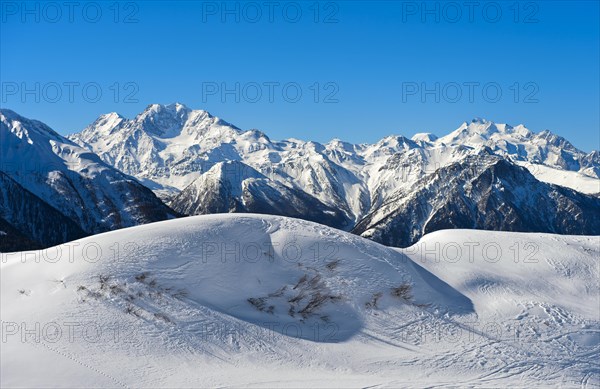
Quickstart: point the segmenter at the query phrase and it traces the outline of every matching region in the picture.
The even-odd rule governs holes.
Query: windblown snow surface
[[[144,225],[101,234],[42,251],[2,254],[1,289],[2,346],[0,383],[2,387],[308,387],[451,387],[599,387],[600,342],[599,259],[600,237],[568,236],[464,230],[440,231],[425,236],[415,245],[404,250],[389,248],[357,236],[309,222],[277,216],[228,214],[190,217]]]

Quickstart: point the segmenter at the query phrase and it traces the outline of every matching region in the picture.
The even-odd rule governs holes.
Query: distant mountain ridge
[[[244,131],[202,110],[193,110],[181,104],[168,105],[153,104],[129,121],[115,113],[102,116],[81,132],[70,136],[72,140],[98,154],[104,161],[137,178],[152,189],[179,212],[188,214],[249,211],[260,195],[250,195],[248,183],[253,180],[281,200],[277,206],[271,202],[271,213],[295,216],[297,211],[283,212],[282,202],[297,202],[297,196],[290,195],[290,190],[310,196],[316,209],[332,208],[341,211],[343,222],[336,215],[335,222],[322,215],[321,222],[368,236],[377,240],[407,244],[414,242],[434,224],[418,227],[419,222],[413,219],[403,222],[418,230],[390,240],[379,238],[386,235],[372,232],[384,225],[380,222],[368,225],[384,209],[414,206],[412,202],[402,205],[402,200],[412,192],[426,194],[420,189],[424,185],[431,185],[430,177],[440,170],[456,164],[465,169],[475,164],[488,166],[490,154],[515,166],[525,167],[535,178],[529,177],[524,169],[516,169],[514,173],[547,195],[560,193],[538,180],[568,187],[595,198],[600,192],[600,154],[596,151],[586,153],[576,148],[565,139],[547,131],[535,133],[520,125],[515,127],[479,119],[464,123],[446,136],[438,137],[432,134],[420,133],[409,139],[403,136],[388,136],[373,144],[353,144],[336,139],[324,144],[296,139],[273,141],[259,130]],[[567,229],[567,223],[579,227],[581,221],[566,216],[561,226],[551,226],[540,223],[518,227],[546,232],[600,233],[595,225]],[[240,170],[256,172],[261,178],[238,179],[233,177],[207,180],[207,174],[219,164],[235,162]],[[473,223],[473,228],[494,229],[510,229],[510,225],[485,222]],[[574,201],[583,201],[592,208],[586,212],[598,211],[597,201],[578,198]],[[451,220],[439,226],[464,225],[464,221]],[[270,202],[262,195],[261,203],[266,204]]]
[[[421,133],[412,137],[388,136],[373,144],[353,144],[336,139],[324,144],[296,139],[274,141],[259,130],[244,131],[205,111],[191,109],[181,104],[151,104],[131,121],[114,112],[102,115],[83,131],[65,138],[41,122],[24,118],[9,110],[1,110],[1,169],[14,191],[26,191],[36,198],[24,194],[41,212],[27,216],[15,211],[14,194],[4,194],[0,219],[4,231],[20,231],[22,242],[45,236],[36,246],[54,244],[53,233],[32,230],[51,228],[38,223],[47,205],[57,211],[86,234],[91,234],[186,215],[228,212],[265,213],[306,219],[353,232],[385,244],[403,246],[412,244],[425,233],[444,228],[467,228],[600,235],[600,227],[593,219],[600,211],[600,153],[579,151],[566,140],[547,131],[535,133],[520,125],[515,127],[479,119],[463,123],[458,129],[442,137]],[[14,223],[16,215],[31,221],[29,229]],[[69,240],[68,229],[76,236],[81,232],[67,228],[58,240]],[[531,196],[545,206],[539,210],[528,201]]]

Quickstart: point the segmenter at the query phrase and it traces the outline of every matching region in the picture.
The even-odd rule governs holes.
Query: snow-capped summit
[[[151,104],[133,120],[147,132],[152,133],[165,138],[169,138],[178,135],[181,131],[191,112],[190,109],[180,104],[175,103],[169,105]]]
[[[177,112],[182,111],[188,111],[188,112],[192,110],[184,104],[177,102],[173,103],[172,103],[165,106],[167,109],[174,110]]]
[[[474,117],[471,121],[471,123],[480,124],[480,125],[483,124],[490,123],[487,119],[479,117]]]
[[[523,124],[513,127],[507,124],[501,124],[483,120],[477,120],[470,123],[464,123],[456,130],[445,136],[441,137],[434,142],[436,146],[442,145],[446,148],[466,146],[472,147],[485,146],[491,148],[497,154],[507,156],[516,161],[542,165],[557,169],[579,173],[596,179],[600,177],[600,159],[593,157],[576,148],[563,138],[545,130],[536,134],[529,130]],[[536,174],[536,170],[532,168],[532,173]],[[568,185],[569,179],[563,182]]]
[[[159,194],[172,194],[189,184],[206,167],[205,160],[210,159],[207,155],[218,145],[231,142],[240,135],[242,131],[203,110],[193,110],[179,103],[174,103],[169,105],[151,104],[133,119],[125,119],[119,116],[101,117],[78,134],[71,135],[70,139],[88,148],[98,154],[108,163],[122,171],[135,176]],[[212,158],[237,159],[228,151]],[[198,157],[199,152],[205,157]]]
[[[438,138],[439,137],[431,133],[417,133],[411,137],[411,141],[412,140],[416,142],[424,142],[431,143],[437,140]]]
[[[496,123],[482,119],[474,119],[469,123],[465,122],[457,129],[449,134],[438,139],[438,142],[451,145],[453,144],[462,143],[479,144],[484,143],[490,139],[494,134],[505,133],[506,125]]]

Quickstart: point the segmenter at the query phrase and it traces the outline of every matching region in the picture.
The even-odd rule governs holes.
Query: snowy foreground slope
[[[0,382],[2,387],[157,387],[204,387],[227,386],[276,387],[456,386],[600,387],[599,237],[568,236],[464,230],[440,231],[424,236],[416,245],[403,250],[389,248],[355,235],[297,219],[253,214],[228,214],[191,217],[143,225],[97,235],[42,251],[1,255],[1,301],[2,337]]]

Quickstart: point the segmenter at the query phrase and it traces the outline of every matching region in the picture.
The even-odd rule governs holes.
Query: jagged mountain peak
[[[479,118],[475,118],[469,122],[465,122],[456,130],[443,138],[451,137],[451,139],[456,140],[463,140],[470,137],[477,136],[487,137],[492,134],[500,131],[499,126],[494,122]],[[504,125],[500,125],[501,128]]]
[[[151,104],[141,113],[136,116],[133,121],[140,126],[147,132],[162,137],[170,137],[180,133],[191,111],[190,109],[181,105],[173,104],[169,105]]]
[[[485,119],[487,118],[477,117],[473,117],[475,118],[471,119],[470,123],[484,125],[484,124],[493,123],[492,121]]]
[[[98,169],[104,169],[104,164],[98,156],[57,133],[47,125],[39,121],[23,117],[13,111],[2,109],[0,113],[0,168],[12,171],[16,176],[24,177],[28,175],[27,171],[32,169],[36,172],[42,170],[46,170],[60,166],[72,170],[82,169],[82,160],[91,161],[95,163],[100,162]]]
[[[232,212],[248,212],[284,215],[316,221],[328,225],[339,227],[345,226],[348,222],[340,210],[328,206],[303,191],[288,187],[267,177],[252,167],[240,161],[230,160],[217,163],[195,180],[171,200],[170,204],[174,209],[184,214],[198,214]]]
[[[111,119],[119,119],[126,120],[126,118],[117,112],[113,111],[105,114],[100,115],[98,119],[110,120]]]
[[[351,153],[354,152],[355,146],[354,144],[347,142],[344,141],[338,138],[334,138],[325,145],[326,148],[330,150],[338,150],[347,152]]]
[[[192,110],[184,104],[178,102],[174,102],[165,106],[165,108],[169,109],[173,109],[177,111],[183,110],[190,111]]]
[[[242,130],[205,110],[199,109],[192,109],[180,103],[173,103],[168,105],[156,104],[149,104],[146,109],[130,121],[129,127],[133,129],[140,130],[153,137],[161,139],[175,138],[181,135],[193,135],[192,139],[197,140],[199,136],[203,136],[214,127],[223,130],[223,133],[242,133]]]
[[[531,131],[521,124],[515,127],[504,123],[498,123],[484,119],[476,118],[468,122],[464,122],[454,131],[444,136],[437,139],[435,143],[441,143],[450,145],[463,144],[469,144],[471,145],[483,143],[498,142],[521,142],[526,141],[534,135]]]
[[[116,130],[120,128],[123,123],[127,121],[125,117],[116,112],[111,112],[100,116],[90,125],[83,130],[91,129],[93,131],[98,131],[102,133],[111,132]]]
[[[166,105],[157,103],[149,104],[140,115],[152,115],[168,113],[175,115],[185,113],[193,111],[183,104],[176,102],[175,103],[167,104]]]
[[[128,119],[115,112],[101,115],[81,132],[69,137],[79,139],[84,143],[92,141],[100,141],[98,134],[107,135],[122,131],[126,133],[122,136],[140,136],[133,134],[142,132],[152,137],[161,138],[172,138],[183,134],[201,134],[209,127],[213,125],[230,127],[235,130],[239,131],[239,129],[204,110],[194,110],[180,103],[173,103],[166,105],[154,103],[149,105],[132,119]]]
[[[592,214],[600,209],[600,199],[558,186],[540,182],[525,168],[514,163],[500,155],[495,155],[489,147],[482,147],[460,160],[441,167],[434,172],[389,196],[387,201],[358,223],[353,232],[387,245],[404,247],[415,243],[424,234],[441,229],[468,228],[504,231],[545,232],[593,235],[600,233],[600,224]]]
[[[418,143],[419,142],[424,142],[431,143],[435,142],[438,138],[439,137],[434,134],[430,133],[415,133],[411,138],[411,140]]]
[[[197,195],[202,192],[207,198],[215,194],[211,193],[217,190],[222,191],[224,187],[227,193],[224,197],[233,196],[239,199],[242,194],[244,182],[249,179],[255,179],[266,180],[266,177],[253,168],[239,161],[233,160],[227,160],[225,161],[217,162],[195,180],[188,185],[174,200],[172,204],[179,205],[183,203],[182,198],[189,202],[191,199],[188,193],[194,193],[193,200],[194,203],[198,202],[203,203],[199,200],[204,196]],[[204,205],[195,205],[196,208]],[[205,197],[204,201],[208,201]]]
[[[260,130],[256,129],[249,129],[251,130],[244,131],[243,134],[246,137],[255,141],[264,141],[268,143],[272,142],[271,141],[267,134],[266,134]]]
[[[567,139],[554,133],[546,129],[537,134],[537,138],[545,141],[549,144],[566,150],[577,150]]]
[[[410,139],[402,135],[388,135],[380,140],[380,143],[388,144],[392,143],[399,144],[407,144],[412,143]]]

